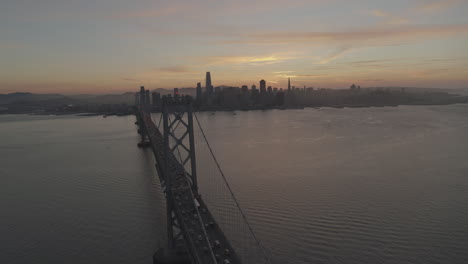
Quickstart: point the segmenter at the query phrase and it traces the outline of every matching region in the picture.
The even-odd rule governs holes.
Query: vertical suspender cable
[[[238,202],[220,166],[208,141],[206,136],[201,126],[197,116],[196,113],[193,113],[204,139],[211,154],[220,173],[232,197],[242,216],[248,227],[248,228],[254,239],[261,249],[267,263],[271,263],[271,261],[269,255],[267,254],[265,249],[261,243],[257,238],[245,215]]]

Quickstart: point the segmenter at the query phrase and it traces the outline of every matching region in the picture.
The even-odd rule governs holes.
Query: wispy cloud
[[[164,67],[158,68],[157,72],[174,73],[185,73],[192,72],[190,68],[187,66],[170,66],[168,67]]]
[[[142,82],[142,81],[141,79],[131,78],[125,77],[121,77],[120,80],[134,82]]]
[[[385,80],[383,79],[366,79],[362,81],[366,82],[381,82]]]
[[[164,79],[173,78],[176,76],[180,80],[193,78],[194,75],[199,74],[199,72],[194,70],[190,67],[185,65],[177,65],[173,66],[161,67],[154,69],[149,69],[138,73],[134,75],[136,77],[128,78],[130,80],[136,79],[134,80],[139,80],[144,83],[151,81],[159,81]]]
[[[391,14],[382,10],[378,9],[377,10],[373,10],[370,12],[372,16],[383,18],[385,19],[384,24],[393,25],[405,24],[409,23],[409,20],[405,18]]]
[[[460,0],[439,0],[437,1],[431,1],[433,2],[423,4],[417,7],[416,10],[421,12],[430,13],[439,12],[453,7],[459,3],[460,3]]]
[[[225,1],[187,1],[183,2],[177,1],[167,1],[155,0],[153,6],[149,6],[143,9],[139,9],[135,11],[128,11],[112,14],[109,18],[119,19],[132,18],[148,18],[167,17],[171,16],[176,19],[189,17],[193,19],[202,20],[206,20],[213,19],[213,17],[222,17],[232,15],[266,13],[276,9],[282,9],[285,3],[284,0],[247,0]],[[324,0],[289,0],[287,4],[289,8],[300,8],[305,6],[309,6],[324,2]],[[200,14],[205,14],[209,12],[209,16]]]
[[[108,16],[108,18],[113,19],[120,19],[143,18],[152,18],[173,16],[186,13],[196,8],[195,4],[189,2],[187,3],[170,3],[169,5],[154,7],[150,7],[133,11],[129,11],[117,13],[114,13]]]
[[[295,59],[296,57],[284,55],[278,55],[272,54],[274,55],[254,56],[216,56],[194,57],[187,57],[181,58],[187,60],[200,65],[207,66],[213,65],[234,64],[244,64],[255,65],[255,66],[272,64],[286,61],[287,60]]]
[[[448,36],[458,34],[468,34],[468,24],[450,24],[448,25],[430,25],[418,26],[380,27],[347,31],[317,32],[279,32],[243,34],[236,37],[234,35],[228,40],[221,41],[222,43],[229,44],[289,44],[300,43],[310,45],[319,44],[335,44],[351,46],[386,45],[391,45],[409,41],[425,40],[433,38]]]
[[[330,62],[335,60],[350,50],[350,47],[342,47],[340,48],[331,54],[327,57],[321,60],[320,60],[319,64],[326,64]]]
[[[292,73],[296,71],[278,71],[276,72],[272,72],[275,74],[281,74]]]
[[[276,75],[276,77],[281,79],[292,78],[308,79],[312,79],[323,78],[329,76],[328,74],[278,74],[280,75]]]

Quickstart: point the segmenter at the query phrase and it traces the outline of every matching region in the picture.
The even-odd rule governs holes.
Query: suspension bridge
[[[185,263],[199,264],[218,263],[228,264],[233,263],[272,263],[265,249],[257,238],[230,186],[218,162],[196,115],[193,111],[191,97],[185,96],[163,96],[159,107],[161,111],[158,122],[154,122],[155,116],[151,112],[152,106],[149,91],[141,87],[135,98],[135,114],[137,119],[138,133],[142,136],[138,146],[151,148],[156,161],[156,167],[161,187],[166,199],[167,229],[167,246],[159,250],[153,258],[155,264],[164,263],[170,264]],[[212,186],[202,197],[198,183],[197,167],[194,130],[195,123],[201,131],[203,142],[197,145],[206,147],[211,160],[215,166],[209,181]],[[212,197],[206,202],[204,197]]]

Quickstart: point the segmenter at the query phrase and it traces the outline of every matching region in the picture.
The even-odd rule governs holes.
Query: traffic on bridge
[[[137,122],[142,139],[138,146],[152,148],[156,161],[156,165],[162,189],[165,193],[167,202],[168,224],[168,235],[169,249],[176,254],[186,254],[191,263],[241,263],[239,258],[198,192],[196,181],[193,177],[195,168],[192,167],[191,174],[185,170],[184,165],[187,161],[178,161],[174,152],[178,146],[169,146],[169,137],[174,135],[170,128],[177,120],[187,127],[187,131],[182,138],[176,138],[176,142],[184,148],[190,150],[182,142],[184,137],[188,135],[193,141],[193,125],[190,101],[188,98],[168,99],[163,101],[163,113],[165,120],[163,135],[152,119],[148,106],[149,94],[143,88],[138,95],[139,103],[136,108]],[[172,113],[178,118],[170,124],[167,118]],[[184,114],[189,115],[188,124],[181,118]],[[188,153],[194,155],[190,159],[195,160],[194,151]],[[176,107],[177,111],[170,111]]]

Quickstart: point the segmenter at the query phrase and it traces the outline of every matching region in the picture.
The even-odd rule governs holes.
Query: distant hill
[[[58,100],[63,99],[64,101],[67,97],[63,95],[57,94],[36,94],[25,92],[15,92],[17,93],[1,94],[0,95],[0,105],[3,105],[16,103],[35,102],[53,100]]]
[[[98,104],[122,104],[133,105],[135,101],[135,93],[133,92],[126,92],[128,93],[120,94],[96,95],[78,95],[72,96],[70,97],[78,101],[77,103]]]
[[[403,89],[407,92],[416,93],[423,93],[428,92],[432,93],[436,92],[451,93],[457,93],[457,90],[455,89],[435,88],[414,87],[413,87],[367,87],[362,89],[379,89],[384,90],[386,89],[400,91]]]

